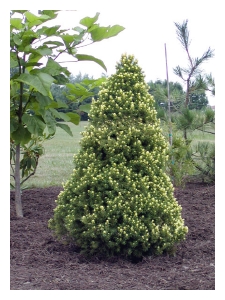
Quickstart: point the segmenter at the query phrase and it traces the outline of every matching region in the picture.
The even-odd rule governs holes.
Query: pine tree
[[[64,186],[64,190],[59,194],[53,218],[49,221],[49,225],[58,237],[65,237],[80,247],[85,254],[114,255],[137,258],[150,254],[160,254],[166,251],[171,251],[175,244],[184,239],[188,230],[181,216],[181,207],[174,197],[172,184],[164,169],[167,158],[168,144],[163,136],[154,106],[154,99],[148,92],[148,86],[144,80],[144,74],[133,56],[124,54],[116,67],[116,72],[103,84],[99,93],[99,99],[93,102],[90,114],[90,125],[86,127],[81,140],[81,148],[79,152],[74,158],[75,168],[70,178]]]

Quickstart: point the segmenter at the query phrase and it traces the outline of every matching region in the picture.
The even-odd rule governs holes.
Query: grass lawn
[[[53,139],[49,140],[44,143],[45,154],[39,158],[39,164],[35,175],[30,177],[23,185],[29,188],[37,187],[61,186],[62,182],[66,182],[72,172],[74,168],[73,159],[74,154],[76,154],[80,148],[79,143],[81,136],[81,132],[85,130],[84,127],[88,125],[88,122],[80,122],[80,124],[76,125],[69,123],[69,125],[73,134],[73,138],[69,135],[63,130],[61,128],[57,128],[57,132]]]

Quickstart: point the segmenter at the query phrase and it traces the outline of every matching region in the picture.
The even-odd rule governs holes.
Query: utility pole
[[[170,98],[169,81],[168,72],[167,57],[167,53],[166,44],[165,45],[165,53],[166,67],[167,83],[168,100],[168,109],[169,125],[169,142],[171,147],[172,145],[172,132],[171,115],[171,108],[170,110],[171,105]]]

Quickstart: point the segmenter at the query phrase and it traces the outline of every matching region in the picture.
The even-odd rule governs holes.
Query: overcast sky
[[[111,1],[97,0],[95,1],[87,0],[83,2],[80,1],[66,8],[74,11],[66,11],[60,12],[55,22],[65,28],[71,28],[79,25],[80,19],[87,16],[92,17],[98,12],[100,13],[98,23],[102,26],[115,25],[117,24],[125,27],[125,30],[114,37],[79,49],[79,53],[92,55],[103,60],[107,68],[107,76],[115,72],[115,66],[117,61],[119,61],[122,53],[133,54],[137,59],[146,76],[146,82],[159,79],[166,80],[165,43],[167,48],[168,69],[170,81],[180,81],[178,77],[173,73],[173,68],[179,65],[182,67],[187,67],[187,58],[186,54],[177,38],[176,29],[174,22],[181,23],[187,19],[191,42],[190,49],[190,53],[192,57],[200,57],[208,48],[215,49],[215,45],[216,37],[215,32],[216,26],[212,19],[213,10],[208,1],[195,1],[191,0],[187,2],[179,0],[161,1],[149,1],[145,0],[133,1],[127,1],[117,0]],[[77,63],[69,63],[66,67],[75,75],[80,72],[97,78],[106,72],[100,66],[93,62],[81,62]],[[215,78],[215,57],[209,61],[203,64],[202,67],[206,73],[211,73]],[[214,105],[215,99],[210,97],[210,103]]]

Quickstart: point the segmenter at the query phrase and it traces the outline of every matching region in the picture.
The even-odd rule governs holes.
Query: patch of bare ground
[[[76,248],[67,246],[56,240],[48,228],[47,222],[53,215],[53,210],[55,206],[55,200],[61,189],[60,187],[53,187],[42,189],[32,189],[24,191],[22,196],[23,200],[24,218],[17,218],[15,212],[14,192],[11,192],[11,203],[10,262],[10,290],[17,290],[215,290],[215,186],[199,183],[188,183],[185,188],[175,188],[175,196],[182,207],[182,215],[189,230],[186,240],[177,246],[176,256],[150,256],[135,264],[131,262],[118,257],[105,260],[101,260],[95,257],[89,260],[82,256]]]

